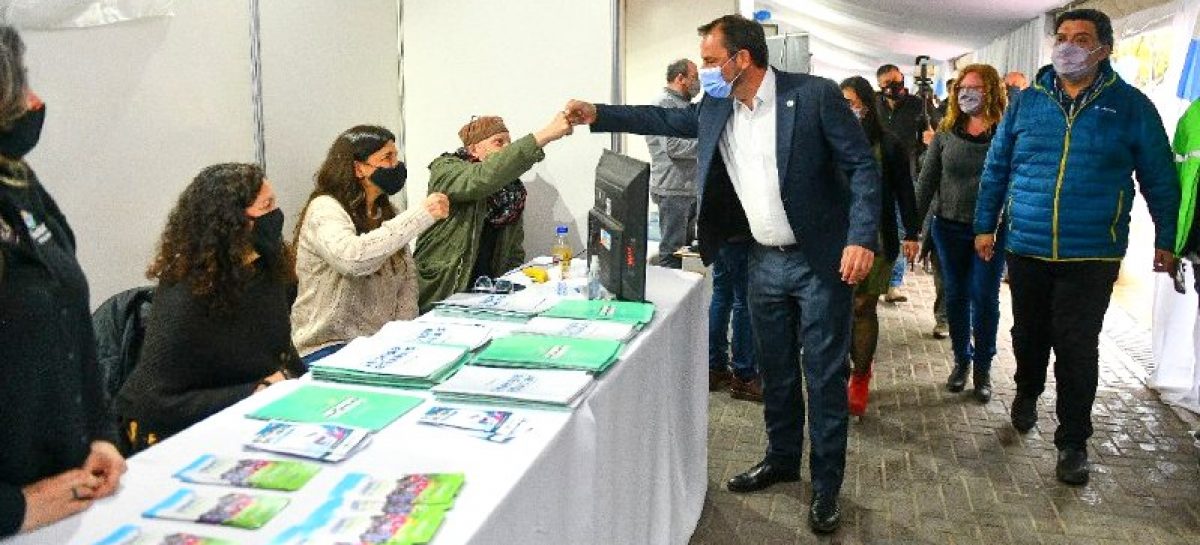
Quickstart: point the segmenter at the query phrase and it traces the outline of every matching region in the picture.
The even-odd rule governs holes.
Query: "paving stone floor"
[[[909,302],[892,305],[880,302],[881,335],[868,415],[851,424],[846,480],[841,497],[843,521],[840,531],[829,537],[816,537],[807,529],[806,514],[810,492],[806,466],[802,482],[777,485],[759,493],[736,495],[724,489],[725,480],[759,462],[766,443],[760,404],[730,399],[726,393],[710,394],[708,496],[692,545],[837,543],[856,544],[1177,544],[1200,545],[1200,451],[1193,444],[1188,425],[1141,382],[1147,373],[1122,346],[1129,346],[1127,330],[1119,343],[1107,334],[1101,341],[1101,382],[1094,411],[1095,434],[1089,445],[1093,468],[1090,485],[1078,488],[1062,485],[1054,479],[1054,384],[1041,396],[1039,426],[1025,436],[1014,432],[1007,415],[1014,390],[1007,285],[1002,290],[1002,319],[999,349],[993,372],[997,394],[986,407],[941,387],[953,361],[949,341],[932,339],[932,281],[920,272],[905,280]]]

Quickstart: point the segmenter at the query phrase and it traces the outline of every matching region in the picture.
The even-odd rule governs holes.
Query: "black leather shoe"
[[[970,369],[970,364],[956,364],[947,380],[946,386],[948,391],[952,393],[958,393],[963,391],[966,381],[968,372]]]
[[[736,493],[742,493],[758,491],[780,482],[794,482],[799,480],[799,468],[786,468],[768,460],[764,460],[745,472],[734,477],[727,482],[727,489]]]
[[[1038,419],[1037,404],[1037,396],[1024,396],[1019,393],[1013,398],[1011,412],[1011,422],[1014,428],[1021,433],[1025,433],[1032,429],[1036,424]]]
[[[973,374],[973,382],[974,390],[973,394],[977,401],[984,404],[988,403],[992,396],[993,391],[990,377],[990,373],[975,371]]]
[[[1071,485],[1086,485],[1089,479],[1089,472],[1087,452],[1085,448],[1070,448],[1059,450],[1056,468],[1056,476],[1059,481]]]
[[[814,533],[821,534],[828,534],[833,532],[838,528],[840,521],[840,510],[836,496],[822,496],[814,495],[810,506],[809,519],[810,528]]]

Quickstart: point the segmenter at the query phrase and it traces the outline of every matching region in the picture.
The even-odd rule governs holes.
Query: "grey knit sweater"
[[[983,141],[975,141],[965,138],[956,131],[938,131],[925,155],[916,190],[918,212],[922,218],[930,211],[938,217],[947,220],[971,224],[973,221],[981,174],[990,144],[990,137]],[[936,195],[937,200],[932,211],[930,205]]]

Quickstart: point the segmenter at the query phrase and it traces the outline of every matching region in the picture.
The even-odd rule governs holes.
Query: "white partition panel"
[[[174,4],[175,17],[149,19],[88,29],[25,32],[30,83],[48,104],[47,119],[41,142],[28,159],[73,226],[79,245],[78,256],[89,279],[93,306],[117,291],[149,282],[142,276],[168,213],[179,193],[202,167],[218,161],[254,161],[254,135],[251,111],[251,82],[249,66],[249,14],[245,0],[177,0]]]
[[[330,0],[260,0],[261,67],[267,168],[288,220],[285,235],[288,241],[301,208],[313,186],[313,178],[335,137],[344,130],[359,124],[381,125],[395,132],[399,130],[400,114],[398,30],[398,0],[356,0],[352,2],[334,2]]]
[[[498,2],[482,0],[417,0],[403,2],[404,100],[407,157],[410,165],[409,198],[413,200],[426,193],[429,163],[440,154],[460,147],[456,131],[474,115],[501,115],[515,138],[544,127],[571,97],[608,103],[612,89],[613,35],[610,0],[526,0],[518,2]],[[525,211],[526,249],[531,256],[549,252],[556,222],[569,222],[576,249],[582,248],[587,214],[593,203],[594,170],[602,150],[611,141],[608,135],[591,135],[584,129],[547,147],[547,158],[524,177],[530,192]]]

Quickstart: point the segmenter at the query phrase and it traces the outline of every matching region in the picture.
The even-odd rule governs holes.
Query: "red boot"
[[[873,374],[869,371],[863,375],[851,374],[848,389],[849,413],[854,416],[864,416],[868,404],[869,394],[869,383]]]

